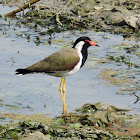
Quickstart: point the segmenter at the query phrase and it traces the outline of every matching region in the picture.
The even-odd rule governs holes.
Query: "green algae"
[[[111,69],[105,68],[103,69],[102,69],[100,73],[98,78],[101,79],[103,79],[107,81],[106,84],[121,85],[122,85],[126,83],[130,82],[130,80],[124,77],[118,78],[117,75],[123,73],[120,71]]]
[[[13,120],[14,121],[20,120],[29,121],[39,121],[45,124],[51,123],[50,122],[54,119],[48,118],[47,117],[45,114],[39,114],[25,115],[10,113],[2,113],[1,111],[0,115],[4,118],[9,118]]]

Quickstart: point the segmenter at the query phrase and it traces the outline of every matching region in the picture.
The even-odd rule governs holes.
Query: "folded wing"
[[[61,50],[49,56],[43,60],[41,60],[41,61],[30,66],[24,69],[17,69],[17,74],[24,74],[36,72],[49,73],[57,72],[62,71],[71,71],[80,60],[80,58],[77,51],[75,49],[71,48],[64,48],[66,49],[61,49]]]

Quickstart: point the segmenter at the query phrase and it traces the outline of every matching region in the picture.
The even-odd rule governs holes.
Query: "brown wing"
[[[63,49],[49,56],[43,60],[28,67],[26,69],[31,71],[34,72],[47,72],[45,73],[49,72],[64,71],[68,71],[72,70],[75,66],[80,60],[78,53],[75,49],[71,48],[66,48],[64,49]]]

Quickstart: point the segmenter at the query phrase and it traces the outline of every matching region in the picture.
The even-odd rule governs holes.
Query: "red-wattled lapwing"
[[[89,46],[98,46],[96,43],[92,42],[91,41],[89,37],[79,37],[75,42],[72,48],[64,48],[57,52],[52,54],[39,62],[32,65],[24,69],[17,69],[16,72],[17,72],[16,75],[21,74],[23,75],[31,73],[46,73],[46,74],[58,77],[62,77],[59,89],[63,103],[63,113],[66,114],[67,112],[67,108],[65,102],[65,90],[66,92],[65,85],[65,77],[70,75],[78,71],[84,64],[86,60],[88,55],[88,51],[87,50]]]

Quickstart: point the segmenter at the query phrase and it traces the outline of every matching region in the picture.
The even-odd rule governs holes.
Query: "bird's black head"
[[[88,55],[87,50],[89,46],[97,46],[97,44],[91,41],[92,40],[88,37],[84,36],[79,38],[75,41],[75,42],[73,46],[74,50],[75,48],[76,50],[81,52],[82,56],[82,61],[81,68],[83,66],[86,60]]]
[[[88,37],[84,36],[83,37],[79,37],[74,43],[73,48],[77,49],[78,50],[82,50],[84,46],[86,49],[90,46],[96,46],[97,44],[91,41],[92,40]]]

